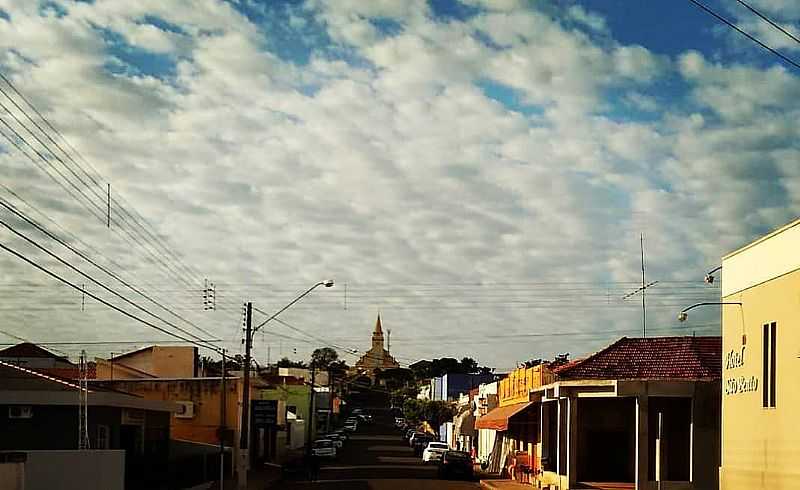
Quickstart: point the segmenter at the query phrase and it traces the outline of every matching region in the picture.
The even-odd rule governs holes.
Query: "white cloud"
[[[13,21],[0,24],[0,63],[70,139],[202,274],[218,282],[218,302],[234,310],[202,314],[198,294],[181,290],[144,261],[142,251],[90,219],[60,190],[13,153],[0,155],[2,168],[13,168],[12,186],[116,260],[170,304],[195,308],[186,313],[238,348],[238,303],[249,298],[267,312],[281,306],[306,285],[328,275],[349,284],[350,305],[343,310],[343,289],[318,292],[285,318],[325,338],[358,339],[363,349],[377,309],[392,328],[397,354],[406,357],[465,354],[502,367],[510,359],[590,350],[616,336],[596,333],[639,326],[638,308],[612,304],[622,295],[602,281],[638,281],[638,233],[645,231],[650,275],[664,281],[697,277],[724,252],[800,212],[796,77],[785,71],[716,64],[689,52],[673,65],[640,46],[598,41],[534,9],[514,10],[512,1],[464,21],[434,21],[425,2],[357,2],[309,3],[303,23],[322,20],[329,36],[352,51],[340,60],[314,48],[307,65],[289,63],[266,49],[265,33],[227,3],[209,1],[191,4],[97,2],[72,6],[64,18],[43,18],[25,2],[8,8]],[[107,73],[108,46],[92,23],[119,33],[131,46],[176,57],[175,75],[161,78]],[[99,313],[95,304],[87,314],[57,309],[63,337],[147,336],[139,326]],[[692,88],[692,107],[643,95],[639,91],[675,69]],[[530,115],[489,98],[475,83],[487,79],[517,89],[524,101],[545,109]],[[622,89],[627,101],[664,118],[647,122],[606,115],[608,89]],[[39,339],[49,334],[54,316],[47,312],[12,312],[3,319]],[[494,343],[486,332],[532,333],[556,330],[594,332],[594,336]],[[0,254],[0,280],[8,282],[39,278]],[[675,307],[653,300],[652,325],[672,327]],[[432,341],[415,345],[412,340],[436,335],[484,340],[444,346]],[[148,14],[180,27],[180,34],[139,23]],[[390,35],[375,31],[375,18],[398,21],[403,31]],[[588,291],[558,291],[551,281],[589,282]],[[63,295],[66,309],[75,306],[77,296]],[[501,47],[480,41],[479,30]],[[275,286],[235,286],[241,283],[269,283]],[[511,291],[507,283],[527,283]]]
[[[608,28],[605,19],[601,16],[595,13],[589,11],[578,5],[572,5],[567,10],[567,14],[576,21],[596,31],[606,33],[608,32]]]

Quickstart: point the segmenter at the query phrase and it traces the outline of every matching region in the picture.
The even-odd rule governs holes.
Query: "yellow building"
[[[720,473],[720,490],[800,489],[800,427],[796,410],[800,403],[800,383],[796,376],[800,375],[800,316],[800,219],[750,244],[724,257],[722,261],[722,294],[724,304],[722,314],[723,347],[722,426],[722,459]]]

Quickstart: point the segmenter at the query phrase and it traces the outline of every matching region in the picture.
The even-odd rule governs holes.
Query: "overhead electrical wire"
[[[39,231],[102,271],[128,288],[165,311],[201,332],[212,337],[215,335],[195,324],[172,310],[128,282],[112,271],[98,263],[94,260],[64,241],[31,218],[22,213],[14,206],[10,204],[2,198],[0,198],[0,205],[10,211],[19,218],[35,228]],[[41,247],[35,242],[30,242],[38,247]],[[16,233],[17,232],[4,223],[10,229]],[[166,321],[162,319],[166,324]]]
[[[116,209],[126,214],[169,255],[188,272],[190,277],[195,274],[194,280],[198,280],[200,274],[191,270],[180,257],[169,248],[158,235],[145,227],[140,220],[149,225],[146,220],[131,205],[125,206],[121,205],[114,196],[108,196],[111,202],[115,204]],[[102,179],[99,173],[78,150],[74,148],[58,129],[42,114],[28,98],[24,96],[8,78],[0,72],[0,80],[6,83],[47,126],[84,162],[94,171],[98,178]],[[23,109],[0,87],[0,92],[21,112],[25,115],[28,120],[58,148],[61,153],[65,156],[93,182],[97,188],[103,189],[101,183],[55,141],[50,134],[46,131]],[[27,127],[23,126],[60,162],[66,167],[65,163]],[[104,196],[98,194],[97,190],[88,185],[73,173],[87,188],[94,189],[94,193],[102,202]],[[128,208],[132,209],[136,216],[131,214]],[[125,201],[120,193],[119,198]],[[18,120],[18,124],[22,125]]]
[[[201,338],[154,313],[153,313],[141,306],[82,271],[59,256],[41,245],[26,235],[20,232],[0,218],[0,225],[4,226],[13,233],[35,247],[69,268],[80,275],[139,310],[159,320],[175,329],[202,342]],[[91,294],[81,287],[82,294],[87,294],[91,296]]]
[[[59,169],[49,164],[48,159],[42,155],[39,151],[31,146],[29,142],[16,131],[7,124],[5,120],[0,117],[0,122],[13,132],[16,137],[30,148],[44,162],[52,168],[66,181],[83,196],[87,199],[89,199],[75,184],[64,176]],[[86,205],[84,201],[79,199],[64,187],[62,183],[41,167],[36,160],[26,151],[21,148],[18,143],[11,138],[4,132],[0,130],[0,133],[18,149],[22,153],[35,164],[41,168],[50,178],[67,190],[69,194],[80,203],[89,211],[94,214],[94,211]],[[151,251],[147,249],[125,228],[120,226],[119,228],[123,229],[140,247],[151,255],[151,260],[159,261],[159,259],[153,255]],[[167,276],[174,275],[174,273],[169,267],[165,261],[160,261],[161,265],[163,266]],[[122,236],[116,226],[111,229],[119,236],[133,245],[127,237]],[[192,283],[182,278],[178,277],[179,281],[190,287]],[[98,219],[105,224],[105,219],[101,216],[95,215]],[[0,102],[1,107],[3,102]]]
[[[745,31],[710,8],[697,0],[687,0],[706,12],[746,37],[774,55],[796,68],[800,70],[800,63],[799,63],[766,44]]]
[[[184,341],[193,345],[214,351],[220,354],[223,352],[214,346],[210,346],[199,343],[174,333],[137,316],[115,305],[88,291],[83,290],[80,286],[49,270],[26,256],[0,242],[0,248],[1,248],[14,256],[53,278],[89,296],[108,307],[128,317],[141,323],[165,334]]]
[[[758,10],[742,0],[735,0],[740,4],[746,8],[776,29],[800,45],[800,39],[769,18],[764,14]]]

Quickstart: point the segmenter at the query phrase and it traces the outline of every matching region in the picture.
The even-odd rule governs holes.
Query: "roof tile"
[[[582,360],[573,361],[554,370],[560,379],[717,379],[721,379],[722,349],[721,337],[715,336],[692,337],[688,336],[672,337],[622,338],[604,349]]]

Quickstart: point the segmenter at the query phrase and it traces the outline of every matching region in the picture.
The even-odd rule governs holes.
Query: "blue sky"
[[[378,310],[393,333],[393,351],[404,361],[439,355],[467,355],[504,369],[521,359],[597,350],[625,332],[636,336],[641,321],[639,306],[620,299],[641,280],[639,238],[644,233],[649,277],[658,281],[647,313],[656,334],[718,333],[718,312],[709,310],[680,325],[674,315],[685,303],[715,298],[719,291],[702,283],[703,273],[718,263],[723,254],[800,215],[799,73],[687,2],[470,0],[227,2],[220,0],[111,2],[0,0],[0,69],[38,106],[111,187],[145,218],[174,254],[189,265],[176,277],[127,234],[121,220],[109,230],[84,208],[93,205],[64,191],[72,186],[34,165],[2,138],[0,160],[12,189],[160,299],[238,350],[239,303],[250,299],[267,312],[322,278],[333,277],[342,287],[312,296],[284,318],[312,335],[355,348],[365,348]],[[155,335],[94,305],[76,312],[73,297],[7,256],[0,256],[0,284],[23,282],[31,287],[10,299],[0,323],[31,338],[147,338]],[[789,56],[800,57],[800,47],[731,2],[708,1],[711,7]],[[753,4],[789,28],[798,28],[800,9],[792,0],[754,0]],[[315,344],[277,326],[264,340],[303,358]],[[219,284],[220,310],[210,313],[198,308],[196,290],[206,277]],[[517,343],[490,337],[497,330],[520,336]],[[72,179],[89,197],[106,191]],[[13,235],[0,238],[38,257]],[[552,338],[524,337],[553,331],[576,333]],[[30,142],[45,156],[50,150],[45,139]],[[24,309],[32,302],[53,308]]]

